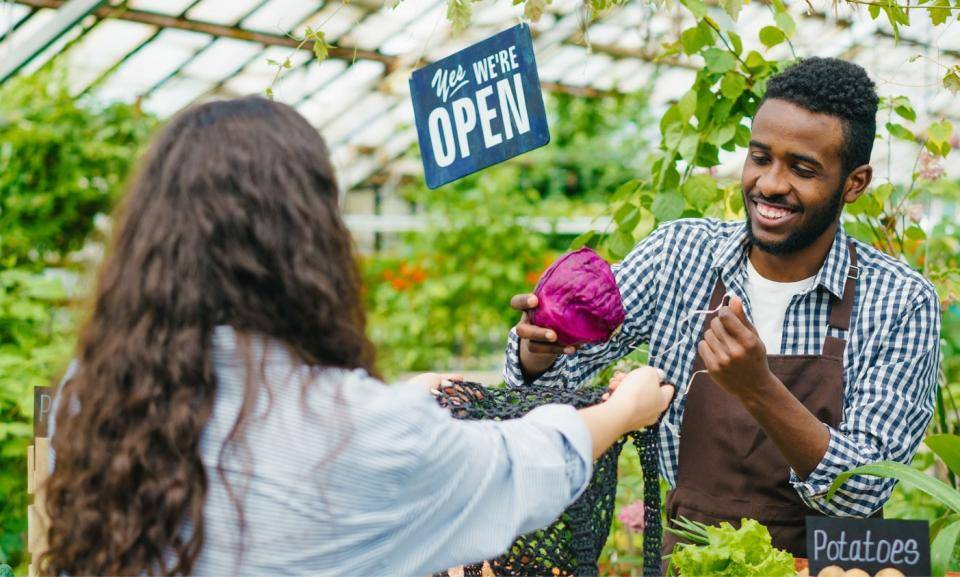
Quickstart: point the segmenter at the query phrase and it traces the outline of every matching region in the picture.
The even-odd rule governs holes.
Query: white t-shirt
[[[793,296],[806,291],[814,285],[816,276],[793,282],[780,282],[769,280],[761,275],[747,258],[747,296],[751,304],[752,321],[765,347],[768,355],[780,354],[784,319],[786,310]]]

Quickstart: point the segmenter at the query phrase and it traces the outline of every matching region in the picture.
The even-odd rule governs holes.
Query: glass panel
[[[205,0],[187,12],[187,19],[233,26],[261,4],[263,0]]]
[[[182,70],[183,75],[214,82],[222,81],[226,75],[233,73],[263,50],[261,45],[249,42],[227,38],[222,38],[217,40],[201,53]]]

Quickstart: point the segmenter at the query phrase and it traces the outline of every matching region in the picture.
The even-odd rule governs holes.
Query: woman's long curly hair
[[[123,204],[114,239],[103,263],[91,315],[82,330],[77,350],[78,370],[61,390],[53,442],[57,463],[45,489],[49,516],[48,547],[40,562],[44,574],[101,575],[190,574],[204,542],[203,508],[208,485],[199,450],[201,433],[211,414],[217,384],[211,361],[212,332],[219,325],[230,325],[241,335],[259,334],[279,340],[307,365],[365,369],[375,375],[373,347],[366,337],[360,278],[351,238],[338,210],[338,188],[326,145],[318,132],[290,107],[257,97],[199,105],[176,116],[155,139]],[[249,380],[242,410],[229,439],[241,438],[243,420],[254,398]]]

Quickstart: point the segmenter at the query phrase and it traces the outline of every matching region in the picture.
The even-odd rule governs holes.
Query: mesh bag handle
[[[595,462],[593,475],[584,493],[549,526],[517,538],[501,556],[487,562],[496,576],[597,576],[599,555],[610,533],[617,488],[617,464],[620,453],[628,437],[638,452],[643,472],[644,487],[645,525],[643,540],[644,564],[643,573],[645,577],[659,576],[662,535],[658,456],[659,452],[658,426],[654,425],[621,438]],[[470,420],[504,420],[518,418],[537,407],[552,403],[569,404],[579,409],[599,403],[606,390],[601,388],[569,390],[533,385],[520,388],[488,388],[473,382],[453,382],[433,392],[439,405],[449,409],[454,418]],[[464,566],[464,577],[480,576],[483,563]],[[447,571],[434,577],[448,577]]]

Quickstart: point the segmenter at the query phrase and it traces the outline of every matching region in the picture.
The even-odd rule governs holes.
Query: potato
[[[796,577],[809,577],[809,568],[805,567],[797,573]]]
[[[861,569],[851,569],[844,572],[844,577],[870,577],[870,574],[865,571]]]
[[[903,573],[896,569],[892,568],[885,568],[876,573],[875,577],[905,577]]]
[[[828,566],[821,570],[817,577],[844,577],[845,573],[843,569],[838,566]]]

